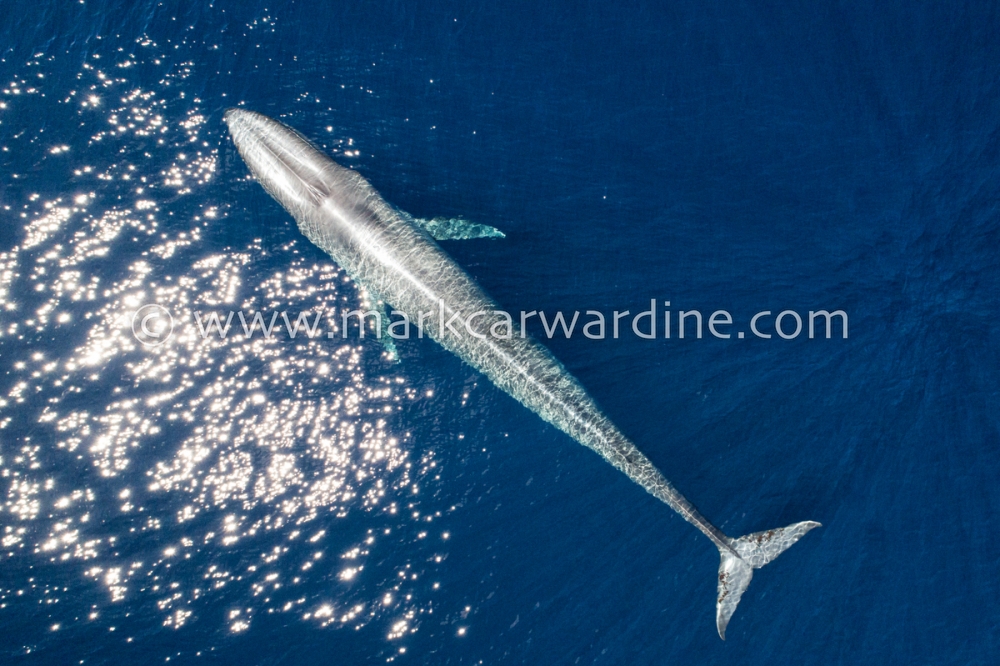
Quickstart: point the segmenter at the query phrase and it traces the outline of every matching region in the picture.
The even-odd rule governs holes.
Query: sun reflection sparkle
[[[429,396],[390,364],[372,371],[358,340],[200,336],[193,313],[218,309],[313,311],[358,304],[365,298],[335,265],[303,260],[293,242],[270,250],[283,256],[281,271],[260,269],[261,240],[234,249],[217,242],[219,225],[239,223],[214,187],[220,162],[217,134],[200,99],[175,94],[169,84],[191,75],[194,62],[166,65],[162,47],[143,37],[127,60],[94,58],[83,64],[70,89],[47,90],[81,128],[79,136],[39,142],[40,164],[70,178],[63,191],[26,191],[22,201],[7,200],[0,215],[21,233],[16,246],[0,254],[0,343],[5,374],[0,389],[0,557],[32,559],[70,568],[105,591],[109,605],[150,599],[162,626],[175,629],[206,619],[233,633],[249,632],[260,613],[287,613],[321,627],[381,625],[392,642],[415,632],[434,608],[431,584],[422,577],[444,560],[425,537],[442,512],[414,507],[425,474],[438,473],[432,451],[414,457],[411,436],[399,416],[404,404]],[[142,345],[129,328],[135,309],[149,302],[165,307],[177,320],[177,333],[156,348]],[[422,558],[378,578],[369,564],[378,546],[395,538],[409,540]],[[3,87],[3,108],[29,103],[49,80],[16,79]],[[0,588],[0,609],[25,594],[51,599],[54,582],[27,589]],[[163,68],[162,86],[153,91],[130,82],[138,66]],[[213,602],[233,603],[227,617],[199,617]],[[79,621],[104,622],[97,607]],[[413,523],[413,535],[388,529]],[[66,629],[69,621],[60,619],[51,629]],[[372,516],[371,525],[348,517]]]

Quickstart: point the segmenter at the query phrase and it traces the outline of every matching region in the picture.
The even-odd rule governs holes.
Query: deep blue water
[[[811,663],[994,663],[1000,647],[997,573],[1000,457],[997,293],[1000,286],[1000,14],[989,3],[881,4],[535,3],[86,2],[3,2],[0,54],[0,539],[0,653],[5,663]],[[503,229],[505,240],[447,241],[447,250],[509,310],[642,310],[653,297],[679,309],[729,310],[739,327],[758,311],[845,309],[849,338],[559,339],[546,342],[616,422],[710,520],[732,536],[812,518],[824,525],[756,575],[722,643],[714,625],[718,555],[705,538],[605,462],[542,421],[428,340],[400,344],[402,364],[387,363],[374,341],[207,341],[188,335],[148,349],[130,339],[128,319],[140,303],[161,302],[191,329],[190,312],[356,306],[363,297],[255,183],[227,137],[221,114],[235,104],[281,118],[367,177],[388,201],[417,216],[458,215]]]

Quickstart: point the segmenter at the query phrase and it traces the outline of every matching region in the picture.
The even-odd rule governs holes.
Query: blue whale
[[[357,282],[415,322],[423,312],[433,314],[422,319],[422,329],[434,340],[490,379],[493,383],[535,413],[599,455],[702,532],[720,551],[716,620],[719,636],[724,639],[726,628],[755,570],[770,562],[820,523],[807,521],[731,539],[709,522],[663,475],[637,447],[606,417],[584,388],[546,348],[532,338],[511,329],[509,317],[440,246],[426,225],[389,205],[358,172],[337,164],[290,127],[256,112],[232,108],[224,115],[232,140],[254,177],[295,219],[304,236],[326,252]]]

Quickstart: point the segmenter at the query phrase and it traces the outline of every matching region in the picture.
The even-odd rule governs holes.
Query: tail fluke
[[[813,521],[804,521],[784,527],[750,534],[730,542],[731,549],[720,548],[721,558],[719,573],[717,608],[717,626],[720,637],[724,640],[726,628],[744,592],[751,581],[754,569],[758,569],[770,562],[800,539],[806,533],[821,524]]]

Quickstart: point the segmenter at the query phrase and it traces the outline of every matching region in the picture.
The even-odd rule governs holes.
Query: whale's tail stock
[[[813,528],[819,527],[820,523],[812,521],[804,521],[784,527],[753,533],[730,541],[730,548],[720,548],[721,561],[719,570],[717,608],[717,626],[720,637],[724,640],[727,625],[752,577],[754,569],[758,569],[771,562]]]

